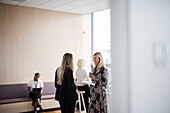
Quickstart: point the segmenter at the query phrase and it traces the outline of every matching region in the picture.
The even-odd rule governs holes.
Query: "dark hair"
[[[40,73],[37,72],[36,74],[35,72],[35,76],[39,75],[40,77]]]

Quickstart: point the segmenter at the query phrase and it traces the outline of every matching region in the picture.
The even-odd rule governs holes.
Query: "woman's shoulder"
[[[38,81],[43,82],[41,79],[38,79]]]
[[[33,83],[34,81],[35,80],[30,80],[29,83]]]
[[[65,72],[73,72],[71,68],[67,67],[65,68]]]
[[[78,68],[76,71],[76,73],[84,73],[88,71],[84,68]]]
[[[104,66],[99,69],[103,72],[101,73],[106,72],[108,71],[108,68]]]
[[[81,71],[86,71],[86,69],[84,68],[79,68],[76,70]]]
[[[108,67],[104,66],[104,68],[103,66],[104,70],[108,70]]]
[[[58,71],[60,67],[58,67],[55,72],[57,75],[57,71]]]

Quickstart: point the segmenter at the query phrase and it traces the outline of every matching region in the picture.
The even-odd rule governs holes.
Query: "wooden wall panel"
[[[74,14],[58,12],[38,9],[29,8],[0,4],[0,84],[25,83],[27,83],[34,76],[34,72],[39,72],[42,74],[41,79],[44,81],[53,81],[54,77],[55,69],[60,65],[62,55],[66,52],[71,52],[74,56],[74,61],[76,65],[77,59],[83,57],[83,32],[82,34],[83,26],[83,19],[82,15],[78,15]]]

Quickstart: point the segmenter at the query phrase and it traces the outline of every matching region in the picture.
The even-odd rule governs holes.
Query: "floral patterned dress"
[[[96,86],[91,86],[90,89],[90,101],[88,113],[107,113],[107,108],[106,95],[106,91],[108,79],[108,70],[106,68],[102,67],[103,68],[97,68],[99,69],[94,68],[93,73],[93,74],[96,78],[96,81],[91,81],[96,84],[94,85]]]

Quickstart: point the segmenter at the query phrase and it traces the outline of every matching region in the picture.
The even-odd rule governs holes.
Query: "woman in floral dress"
[[[103,58],[100,52],[98,52],[93,55],[93,60],[95,65],[95,69],[94,67],[93,73],[90,73],[89,76],[92,80],[93,84],[91,85],[90,86],[90,101],[88,113],[107,113],[107,109],[106,94],[106,90],[108,79],[107,80],[108,74],[108,70],[105,68]]]

